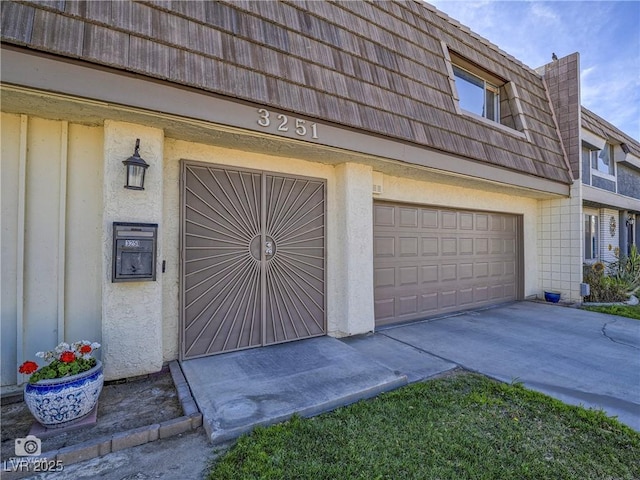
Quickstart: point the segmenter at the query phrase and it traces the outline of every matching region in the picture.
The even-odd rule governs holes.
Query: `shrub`
[[[600,302],[604,303],[617,302],[623,302],[628,300],[629,294],[629,283],[620,279],[615,275],[605,275],[606,268],[602,262],[597,262],[592,265],[585,265],[583,272],[584,282],[590,284],[590,295],[584,299],[588,302]]]
[[[627,290],[632,294],[640,289],[640,254],[637,249],[636,245],[633,245],[629,256],[617,253],[615,261],[610,263],[608,267],[610,272],[610,276],[627,285]]]

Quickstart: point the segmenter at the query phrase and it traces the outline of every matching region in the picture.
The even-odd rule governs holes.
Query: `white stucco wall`
[[[162,292],[163,276],[160,269],[163,247],[162,241],[163,223],[163,183],[164,135],[162,130],[135,124],[105,120],[104,127],[104,174],[102,251],[103,255],[102,272],[102,318],[103,358],[106,379],[115,379],[155,372],[161,369],[163,359],[162,350]],[[114,221],[125,222],[158,223],[159,235],[157,261],[157,281],[112,283],[112,225]],[[125,168],[122,162],[133,154],[136,138],[141,140],[140,155],[150,166],[147,171],[145,181],[145,190],[140,191],[124,189],[125,179]]]

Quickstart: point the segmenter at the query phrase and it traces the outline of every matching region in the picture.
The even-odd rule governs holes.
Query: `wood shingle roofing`
[[[376,2],[354,1],[337,2],[317,1],[100,1],[2,2],[2,41],[125,70],[177,83],[369,132],[564,183],[571,181],[542,77],[431,6],[412,0]],[[521,114],[527,125],[528,140],[524,135],[456,111],[442,41],[452,51],[517,86]]]
[[[629,136],[610,123],[600,117],[583,106],[581,109],[581,123],[582,128],[594,133],[602,138],[615,143],[625,143],[633,155],[640,158],[640,143]]]

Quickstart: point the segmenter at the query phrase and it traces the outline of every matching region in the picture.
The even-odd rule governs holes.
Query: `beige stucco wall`
[[[17,374],[17,365],[28,359],[35,360],[34,353],[52,349],[62,340],[73,341],[84,339],[101,342],[101,261],[102,175],[102,128],[28,116],[2,113],[2,264],[1,273],[2,309],[2,385],[11,385],[25,380]]]
[[[159,232],[163,231],[163,181],[164,135],[162,130],[135,124],[105,120],[104,126],[104,175],[102,237],[102,320],[103,356],[106,379],[114,379],[156,372],[162,368],[162,291],[163,277],[160,271],[163,247],[161,236],[158,242],[157,261],[158,272],[156,281],[112,283],[112,222],[158,223]],[[145,190],[140,191],[124,189],[125,179],[125,169],[122,162],[133,154],[137,137],[141,140],[140,155],[149,165],[145,179]]]
[[[438,206],[442,207],[511,213],[523,216],[524,264],[524,297],[538,294],[538,254],[536,242],[537,234],[537,218],[538,214],[537,203],[534,199],[490,191],[491,186],[487,185],[487,190],[481,190],[431,182],[417,181],[407,178],[383,175],[382,180],[383,193],[374,195],[375,199]]]
[[[332,308],[335,312],[333,316],[330,331],[334,336],[348,336],[373,331],[375,327],[373,285],[373,221],[372,198],[373,170],[368,166],[351,163],[336,165],[337,195],[338,238],[337,249],[332,253],[339,261],[333,265],[339,280],[331,285],[336,288]]]

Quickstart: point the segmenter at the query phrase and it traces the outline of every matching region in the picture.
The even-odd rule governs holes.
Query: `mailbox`
[[[112,282],[143,281],[156,281],[157,224],[137,223],[113,222],[113,259]]]

